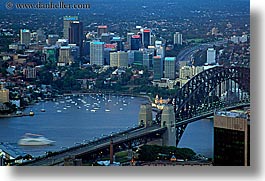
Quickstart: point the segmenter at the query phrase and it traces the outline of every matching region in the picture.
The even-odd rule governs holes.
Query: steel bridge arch
[[[241,102],[249,102],[250,92],[250,69],[246,67],[230,67],[218,66],[208,69],[198,74],[188,81],[177,93],[174,97],[172,103],[175,107],[176,125],[176,131],[177,145],[188,123],[180,125],[177,123],[183,122],[183,120],[191,119],[191,118],[208,111],[212,111],[226,107],[232,106]],[[220,100],[213,100],[214,98],[217,99],[221,97],[221,91],[222,84],[227,81],[234,81],[237,85],[237,90],[239,93],[239,90],[247,96],[243,96],[238,100],[227,103],[223,105]],[[207,101],[209,105],[205,107],[204,106]],[[227,89],[232,89],[232,85]],[[216,90],[217,86],[219,90]],[[211,96],[212,100],[209,100]]]

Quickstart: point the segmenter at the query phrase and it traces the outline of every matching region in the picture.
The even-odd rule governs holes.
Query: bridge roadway
[[[70,156],[79,156],[94,152],[102,149],[109,148],[110,144],[110,140],[112,139],[114,145],[120,143],[121,143],[139,138],[141,138],[147,135],[159,133],[163,132],[167,129],[165,128],[161,128],[160,125],[153,125],[153,126],[146,128],[142,127],[138,127],[129,131],[125,131],[114,135],[103,138],[93,142],[87,143],[64,150],[51,154],[53,155],[48,155],[41,158],[37,158],[34,160],[22,163],[21,165],[26,166],[45,166],[58,165],[63,163],[64,162],[64,158],[66,158]]]
[[[186,124],[191,123],[195,121],[210,117],[214,115],[214,111],[211,110],[211,111],[204,112],[201,114],[196,115],[191,118],[183,120],[184,121],[180,121],[175,124],[175,127],[178,127]],[[250,103],[240,103],[236,104],[232,106],[227,107],[223,109],[217,109],[220,110],[227,110],[227,111],[229,110],[236,109],[244,107],[250,106]]]

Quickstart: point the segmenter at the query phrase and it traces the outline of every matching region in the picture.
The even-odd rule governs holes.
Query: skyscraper
[[[121,37],[113,37],[111,41],[112,44],[115,43],[117,44],[117,51],[123,51],[124,47],[123,48],[123,43]]]
[[[163,76],[163,61],[161,57],[162,56],[154,56],[153,59],[153,72],[154,70],[153,80],[160,80]]]
[[[141,39],[140,35],[132,35],[131,40],[131,50],[139,50],[141,47]]]
[[[94,41],[90,43],[90,64],[93,65],[93,64],[98,65],[104,65],[104,42]]]
[[[210,64],[216,64],[216,52],[214,48],[208,48],[207,53],[207,63]]]
[[[61,48],[60,46],[59,53],[59,59],[58,64],[59,66],[63,66],[72,64],[73,60],[71,56],[71,51],[70,46],[62,46]]]
[[[111,52],[110,55],[110,66],[113,67],[127,67],[128,65],[128,53],[123,51],[119,51],[117,52]]]
[[[37,31],[37,35],[36,38],[37,42],[44,43],[46,40],[46,35],[45,35],[43,30],[42,29],[38,29]]]
[[[143,65],[147,67],[148,71],[149,70],[153,67],[153,53],[148,52],[144,52],[143,55]]]
[[[214,121],[214,165],[219,166],[250,166],[250,124],[249,115],[245,113],[223,111],[215,112]]]
[[[69,33],[70,23],[74,21],[78,21],[78,16],[64,16],[63,19],[63,38],[68,39],[69,39]]]
[[[31,36],[30,38],[31,35],[30,30],[26,29],[21,29],[20,32],[20,42],[21,44],[25,44],[27,47],[29,45],[31,41]]]
[[[174,44],[182,45],[182,34],[178,32],[177,31],[174,35]]]
[[[151,30],[149,29],[143,29],[142,32],[142,40],[144,48],[148,48],[148,47],[151,43]]]
[[[176,57],[165,57],[164,68],[164,78],[168,78],[174,80],[176,77]]]
[[[98,38],[100,38],[103,33],[107,33],[108,31],[108,27],[106,26],[98,26],[97,31]]]
[[[78,21],[72,21],[74,22],[70,22],[69,31],[69,44],[75,44],[79,47],[80,51],[80,55],[82,56],[83,44],[83,23]]]

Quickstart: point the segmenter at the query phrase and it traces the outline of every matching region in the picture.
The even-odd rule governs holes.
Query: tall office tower
[[[129,49],[134,50],[139,50],[141,47],[141,39],[140,35],[132,35],[131,40],[131,48]]]
[[[208,48],[207,51],[207,63],[210,64],[216,64],[216,52],[214,48]]]
[[[98,38],[100,38],[103,33],[108,33],[108,27],[106,26],[98,26],[97,31]]]
[[[63,46],[61,47],[60,47],[59,51],[59,55],[58,66],[63,66],[72,64],[73,60],[71,56],[71,50],[70,46]]]
[[[182,40],[183,42],[182,38],[182,34],[178,32],[177,31],[174,35],[174,44],[182,45]]]
[[[155,41],[156,55],[157,56],[161,56],[162,59],[164,59],[165,55],[165,47],[162,41]]]
[[[110,66],[113,67],[128,67],[128,53],[123,51],[120,51],[116,52],[111,52],[110,55]]]
[[[0,103],[10,102],[9,101],[9,89],[7,89],[4,87],[4,83],[0,82]]]
[[[70,22],[69,31],[69,44],[76,44],[80,49],[80,56],[82,56],[83,44],[83,23],[78,21],[72,21],[74,22]]]
[[[104,65],[104,42],[94,41],[90,43],[90,64],[93,65],[93,64],[98,65]]]
[[[127,41],[129,49],[131,49],[131,39],[134,34],[135,33],[127,33]]]
[[[176,57],[165,57],[164,66],[164,78],[168,78],[174,80],[176,77]]]
[[[153,69],[154,73],[153,80],[160,80],[163,76],[163,58],[162,60],[161,56],[154,56],[153,59]]]
[[[245,113],[235,112],[220,111],[215,113],[214,120],[214,165],[219,166],[250,166],[250,124],[249,115]]]
[[[123,51],[124,50],[123,43],[121,37],[113,37],[111,41],[112,45],[113,43],[117,44],[117,51]]]
[[[136,65],[143,65],[143,52],[141,51],[134,51],[134,59],[133,64]]]
[[[101,42],[105,42],[103,43],[108,44],[110,43],[110,34],[108,33],[102,33],[101,38]]]
[[[42,29],[38,29],[37,32],[36,41],[41,43],[45,43],[46,39],[46,35],[45,35],[43,30]]]
[[[151,30],[149,29],[143,29],[142,32],[142,41],[144,48],[148,48],[149,45],[151,45]]]
[[[48,36],[48,44],[51,45],[55,45],[59,38],[59,35],[51,34],[49,35]]]
[[[69,33],[70,23],[74,21],[78,21],[78,16],[64,16],[63,19],[63,38],[65,39],[69,39]]]
[[[83,56],[88,56],[90,53],[90,41],[86,41],[84,42],[83,51]]]
[[[21,44],[25,44],[27,46],[30,44],[31,40],[31,34],[30,30],[25,29],[21,29],[20,32],[20,42]]]
[[[117,48],[116,50],[117,45],[115,44],[104,44],[104,64],[109,65],[110,65],[110,53],[112,52],[116,52]]]
[[[153,66],[153,53],[148,52],[144,52],[143,55],[143,65],[147,67],[148,70],[151,70]]]

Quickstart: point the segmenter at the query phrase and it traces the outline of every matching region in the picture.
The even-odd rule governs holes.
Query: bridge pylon
[[[162,145],[165,146],[176,146],[176,135],[175,120],[175,116],[174,107],[170,105],[165,105],[167,106],[164,106],[161,117],[161,127],[166,127],[167,129],[163,135],[162,136]]]
[[[139,126],[143,126],[146,127],[152,126],[152,108],[151,104],[142,104],[140,107],[139,117],[139,121],[138,122]]]

